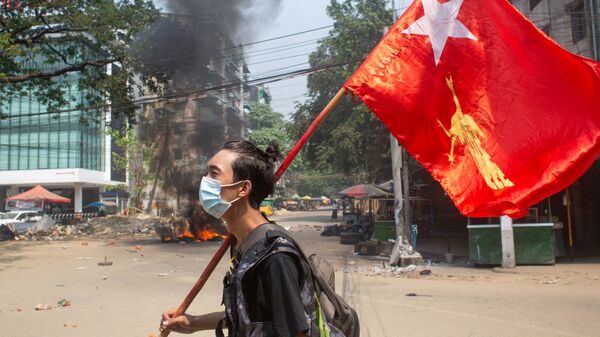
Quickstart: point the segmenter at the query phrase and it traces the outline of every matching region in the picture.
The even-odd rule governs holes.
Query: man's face
[[[221,150],[212,157],[208,162],[208,171],[207,176],[213,179],[220,181],[222,185],[237,183],[234,180],[234,175],[232,167],[234,160],[238,157],[237,153],[227,150]],[[221,198],[226,201],[230,201],[236,199],[243,184],[226,187],[222,187],[221,192]]]

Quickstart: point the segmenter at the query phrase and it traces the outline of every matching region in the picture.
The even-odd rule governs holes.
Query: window
[[[530,10],[532,10],[542,1],[540,0],[529,0],[530,6]]]
[[[587,36],[587,23],[584,3],[582,0],[578,0],[568,5],[567,8],[570,15],[573,40],[575,43],[580,41]]]

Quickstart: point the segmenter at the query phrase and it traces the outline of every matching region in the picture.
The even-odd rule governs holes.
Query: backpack
[[[335,271],[331,264],[325,259],[314,254],[307,257],[300,246],[290,234],[283,228],[273,223],[266,223],[256,228],[257,233],[253,233],[248,237],[243,244],[249,248],[265,237],[269,240],[275,239],[278,237],[284,238],[293,244],[310,268],[311,274],[317,297],[317,307],[324,317],[326,322],[330,324],[338,330],[343,333],[345,337],[359,337],[360,333],[360,328],[358,316],[355,310],[339,295],[335,291]],[[321,337],[329,337],[328,329],[325,326],[325,322],[321,322],[318,316],[319,324],[322,332]]]

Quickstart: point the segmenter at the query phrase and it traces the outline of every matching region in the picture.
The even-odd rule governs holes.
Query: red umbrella
[[[358,184],[360,185],[355,185],[347,188],[337,193],[343,197],[363,197],[367,196],[372,197],[386,197],[391,196],[391,194],[371,184]]]
[[[39,185],[38,185],[33,188],[27,191],[12,197],[7,198],[7,200],[27,201],[31,201],[42,200],[46,202],[55,203],[70,203],[71,199],[60,196],[49,191]]]

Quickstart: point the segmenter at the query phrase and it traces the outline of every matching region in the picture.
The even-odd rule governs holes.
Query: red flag
[[[345,85],[347,89],[360,97],[376,114],[399,141],[441,184],[464,215],[478,217],[506,215],[517,217],[526,215],[529,206],[565,188],[581,176],[600,154],[600,64],[567,52],[540,31],[505,0],[420,0],[413,3]]]

